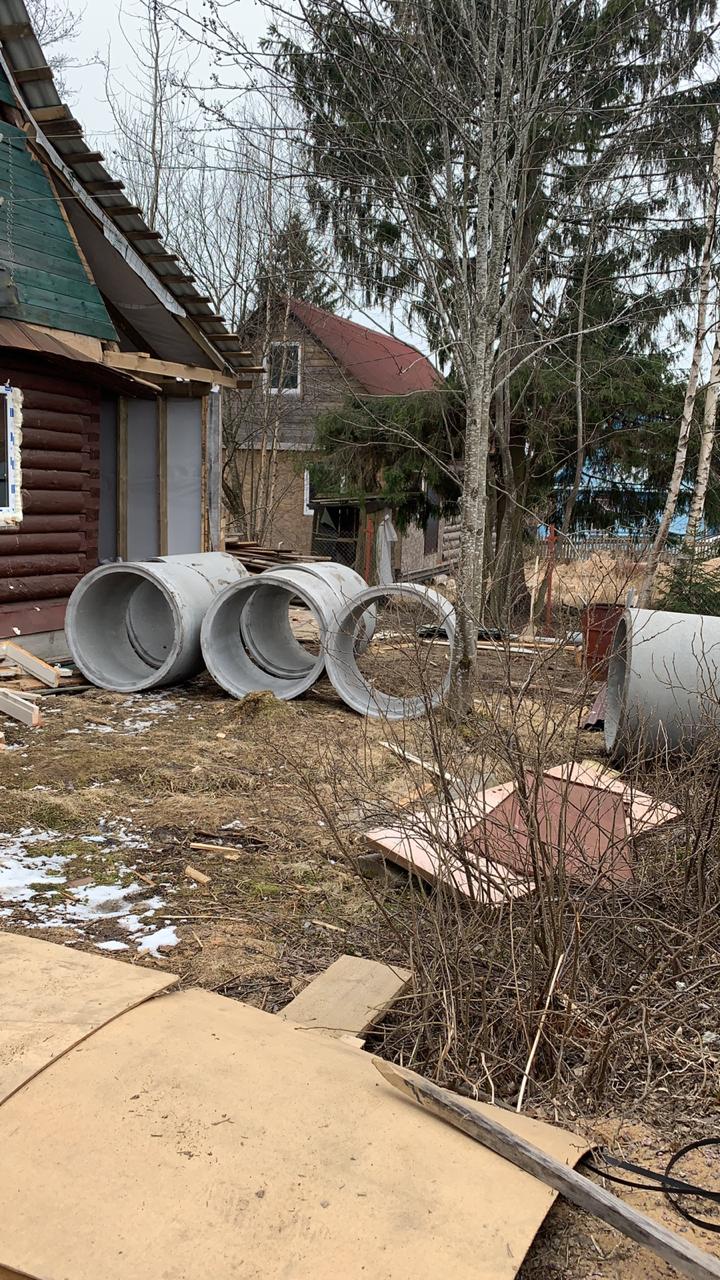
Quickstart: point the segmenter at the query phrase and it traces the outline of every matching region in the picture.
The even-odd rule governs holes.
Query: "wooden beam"
[[[117,402],[117,456],[116,461],[117,505],[117,554],[122,559],[127,559],[128,539],[128,405],[126,397],[120,397]]]
[[[89,150],[85,152],[74,152],[62,153],[62,157],[65,162],[69,164],[102,162],[105,158],[103,153],[96,151],[94,152]]]
[[[109,205],[103,204],[101,207],[106,213],[114,218],[121,216],[135,216],[143,214],[143,209],[128,202],[121,205]]]
[[[36,121],[43,123],[69,119],[73,116],[70,110],[64,103],[59,105],[31,108],[31,112]]]
[[[179,260],[179,255],[165,250],[158,253],[149,253],[143,255],[143,260],[146,262],[170,260],[177,261]],[[162,279],[159,275],[157,278]]]
[[[117,191],[124,190],[125,184],[120,180],[115,180],[108,178],[84,182],[85,189],[91,194],[101,194],[105,192]]]
[[[208,397],[206,457],[206,473],[208,490],[207,501],[209,551],[222,551],[221,540],[222,502],[222,390],[211,391]]]
[[[0,714],[6,715],[18,720],[29,727],[40,727],[42,720],[38,706],[21,695],[0,689]]]
[[[143,230],[135,230],[129,229],[124,234],[130,239],[134,241],[141,240],[162,240],[162,232],[147,229]]]
[[[0,24],[0,39],[4,41],[8,41],[25,38],[33,33],[31,25],[27,22],[4,23]]]
[[[161,556],[168,554],[168,441],[167,418],[167,399],[161,395],[157,402],[157,436],[159,483],[158,487],[159,499],[159,552]]]
[[[195,281],[195,276],[180,274],[176,274],[172,275],[168,274],[159,274],[158,277],[164,284],[191,284]]]
[[[60,684],[60,676],[57,669],[13,641],[0,642],[0,656],[4,656],[8,660],[49,687],[57,688]]]
[[[157,359],[143,353],[131,353],[105,350],[103,357],[103,363],[110,368],[143,375],[213,384],[235,388],[237,380],[235,376],[223,373],[217,369],[173,362]]]
[[[54,80],[52,69],[45,64],[44,66],[34,67],[23,69],[13,68],[13,77],[17,83],[22,84],[28,82],[45,81]]]
[[[526,1140],[484,1112],[475,1111],[460,1098],[413,1072],[375,1057],[373,1063],[382,1076],[394,1087],[432,1114],[452,1125],[514,1165],[557,1191],[572,1203],[615,1228],[631,1239],[649,1249],[692,1280],[720,1280],[720,1261],[693,1246],[689,1241],[636,1210],[589,1179]]]

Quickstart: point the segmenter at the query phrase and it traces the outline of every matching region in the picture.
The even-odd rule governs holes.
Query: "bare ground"
[[[305,699],[283,704],[263,694],[235,703],[203,677],[180,689],[131,697],[98,691],[43,697],[44,726],[34,731],[9,722],[4,725],[8,747],[0,756],[0,926],[91,951],[110,943],[119,960],[176,971],[184,984],[201,986],[276,1011],[342,952],[403,963],[407,958],[393,924],[419,890],[402,875],[368,864],[366,883],[344,858],[317,801],[342,786],[347,803],[347,852],[363,853],[362,831],[386,808],[389,815],[413,793],[406,766],[380,746],[388,727],[351,714],[324,682]],[[559,1204],[553,1210],[520,1273],[525,1280],[615,1277],[650,1280],[672,1275],[670,1268],[570,1206]],[[685,1109],[681,1099],[668,1096],[667,1114],[630,1107],[605,1117],[581,1115],[566,1108],[542,1113],[631,1158],[660,1169],[674,1148],[719,1129],[716,1089],[714,1105]],[[576,715],[580,675],[568,654],[554,656],[546,674],[554,689],[559,723]],[[628,1200],[720,1256],[719,1238],[688,1227],[660,1197],[624,1190]],[[712,1151],[681,1171],[706,1183],[719,1175]],[[420,723],[400,730],[405,747],[427,757],[426,728]],[[494,688],[502,678],[503,663],[487,653],[481,663],[481,688]],[[25,871],[14,882],[10,873],[19,847],[25,851]],[[583,754],[598,753],[597,734],[582,735]],[[528,663],[517,658],[517,685],[522,686]],[[191,843],[221,844],[217,851],[190,849]],[[210,879],[200,884],[186,874],[188,866]],[[532,683],[525,693],[529,717],[534,714]],[[564,759],[562,731],[556,742],[557,758]],[[308,794],[308,777],[318,793]]]

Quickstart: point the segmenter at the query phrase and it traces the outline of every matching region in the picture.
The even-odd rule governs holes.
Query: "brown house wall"
[[[0,368],[0,377],[23,392],[22,441],[21,451],[23,520],[18,526],[0,526],[0,638],[35,633],[62,628],[68,596],[84,573],[97,563],[99,500],[99,389],[65,376],[46,365],[41,373],[17,356]]]
[[[304,553],[310,553],[312,539],[313,517],[304,515],[304,471],[314,457],[309,451],[284,449],[278,452],[277,459],[276,500],[265,541],[270,548],[289,547]],[[251,492],[250,480],[246,478],[244,494],[246,504],[250,502]],[[255,450],[255,466],[259,468],[260,452]]]

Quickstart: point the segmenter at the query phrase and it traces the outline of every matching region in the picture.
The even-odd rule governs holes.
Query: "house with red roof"
[[[240,509],[229,513],[228,530],[249,534],[270,547],[288,547],[351,564],[368,577],[372,568],[371,541],[386,512],[385,505],[368,494],[363,502],[313,492],[310,464],[319,458],[315,445],[315,423],[324,412],[337,409],[355,395],[366,403],[370,397],[403,396],[432,391],[443,379],[426,355],[399,338],[302,301],[284,297],[278,300],[268,324],[253,344],[254,363],[264,364],[264,376],[244,399],[238,423],[236,460]],[[398,540],[393,551],[396,575],[422,574],[452,557],[453,531],[433,517],[424,529],[412,528]]]

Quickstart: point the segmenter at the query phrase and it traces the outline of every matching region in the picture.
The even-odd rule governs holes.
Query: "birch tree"
[[[693,554],[699,529],[703,521],[715,441],[718,406],[718,398],[720,394],[720,301],[715,283],[716,290],[714,331],[709,378],[705,391],[704,406],[698,461],[686,529],[683,541],[684,550],[689,554]]]
[[[656,534],[649,553],[638,602],[640,607],[649,607],[661,557],[666,545],[671,525],[676,514],[685,471],[704,347],[707,335],[707,321],[712,279],[712,264],[717,232],[718,199],[720,188],[720,125],[715,130],[711,164],[704,212],[705,229],[697,276],[697,294],[693,346],[673,468],[666,500]]]

